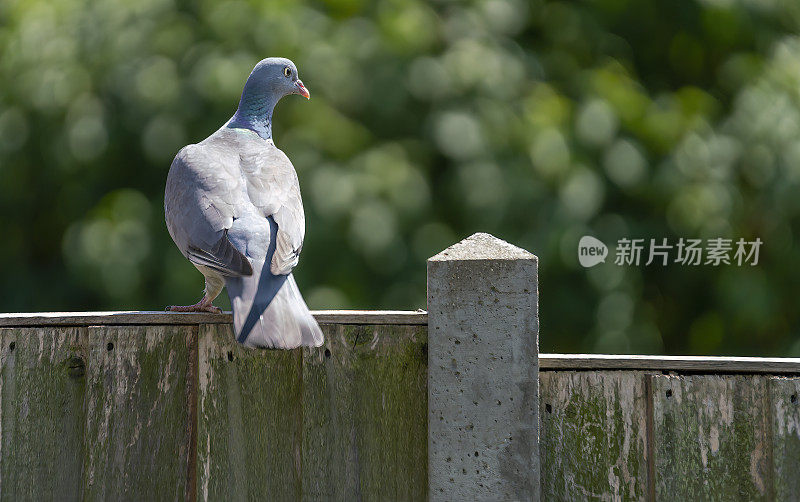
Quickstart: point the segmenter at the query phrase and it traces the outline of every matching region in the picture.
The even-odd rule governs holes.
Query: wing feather
[[[289,274],[298,263],[300,251],[303,245],[305,232],[305,219],[297,174],[289,158],[271,142],[254,141],[252,149],[247,148],[241,156],[242,168],[247,184],[247,192],[251,202],[260,209],[264,217],[273,216],[278,228],[276,249],[270,264],[270,270],[273,274],[284,275]]]
[[[224,229],[222,237],[219,240],[211,249],[205,250],[190,245],[187,253],[189,260],[198,265],[202,265],[217,271],[224,276],[232,276],[236,277],[252,275],[253,271],[251,264],[245,256],[235,248],[228,238],[228,230]]]
[[[201,144],[184,147],[175,158],[169,172],[165,193],[165,218],[171,235],[183,254],[192,262],[212,269],[225,276],[246,276],[252,274],[252,267],[246,256],[234,246],[228,238],[228,232],[235,216],[235,192],[240,182],[232,173],[231,161],[213,149]]]

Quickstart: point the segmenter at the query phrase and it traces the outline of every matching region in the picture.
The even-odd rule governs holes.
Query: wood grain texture
[[[541,485],[542,500],[641,500],[646,498],[648,478],[646,464],[646,397],[642,372],[540,372],[541,464],[542,468]]]
[[[772,442],[774,499],[778,501],[795,501],[800,499],[800,378],[769,378],[769,397],[771,402],[772,428]]]
[[[220,314],[153,311],[112,311],[108,312],[56,312],[34,313],[0,313],[0,327],[84,326],[102,325],[106,326],[121,325],[187,325],[210,324],[230,324],[233,320],[230,311]],[[322,310],[311,312],[320,324],[359,324],[382,325],[427,325],[427,313],[423,311]]]
[[[427,493],[427,328],[411,326],[363,326],[323,325],[326,337],[326,345],[316,349],[304,349],[303,374],[303,501],[328,500],[352,501],[357,500],[426,500]]]
[[[199,355],[197,489],[199,500],[298,500],[301,494],[302,374],[301,351],[259,350],[247,349],[235,342],[231,325],[200,325],[199,336]]]
[[[771,429],[769,417],[770,402],[766,376],[725,376],[709,375],[669,376],[657,375],[653,377],[654,442],[655,446],[656,498],[662,500],[773,500]]]
[[[87,335],[86,328],[41,328],[37,329],[0,329],[0,500],[76,500],[80,499],[82,464],[84,453],[84,429],[86,380],[83,367]]]
[[[311,312],[319,324],[346,324],[369,325],[419,325],[426,326],[428,316],[427,312],[421,310],[413,311],[381,311],[359,310],[320,310]]]
[[[725,357],[705,356],[660,356],[638,355],[576,354],[543,354],[539,354],[540,370],[635,370],[658,371],[674,371],[708,373],[755,373],[778,374],[800,374],[800,358]]]
[[[190,425],[187,407],[188,367],[193,327],[150,326],[146,327],[88,327],[86,444],[85,448],[83,500],[179,500],[185,497],[190,446]]]
[[[33,326],[37,327],[52,326],[106,326],[129,325],[141,326],[152,325],[196,325],[202,323],[223,324],[232,323],[232,317],[230,313],[219,314],[200,312],[131,311],[106,311],[104,312],[54,312],[32,313],[8,313],[0,314],[0,326],[15,327]]]

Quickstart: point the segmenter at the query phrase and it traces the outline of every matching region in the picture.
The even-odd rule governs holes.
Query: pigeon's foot
[[[206,312],[219,314],[222,313],[222,309],[218,307],[212,305],[210,301],[204,299],[197,303],[193,305],[187,306],[170,306],[165,309],[166,311],[179,312]]]

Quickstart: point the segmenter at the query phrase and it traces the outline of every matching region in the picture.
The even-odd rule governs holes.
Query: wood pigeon
[[[267,58],[257,64],[247,78],[237,111],[226,124],[200,143],[183,147],[173,160],[167,179],[165,193],[165,218],[169,233],[181,252],[205,277],[204,297],[192,306],[171,306],[168,310],[183,312],[194,311],[221,312],[211,304],[225,285],[231,301],[237,341],[249,347],[290,349],[300,346],[321,346],[323,335],[302,297],[291,272],[298,263],[305,233],[305,219],[297,174],[290,160],[273,142],[271,127],[272,114],[277,102],[286,95],[297,94],[309,99],[309,93],[300,79],[295,64],[286,58]]]

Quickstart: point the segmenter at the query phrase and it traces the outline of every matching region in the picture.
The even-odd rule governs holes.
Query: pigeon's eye
[[[285,77],[289,78],[292,75],[292,71],[290,67],[285,67],[283,72]]]

